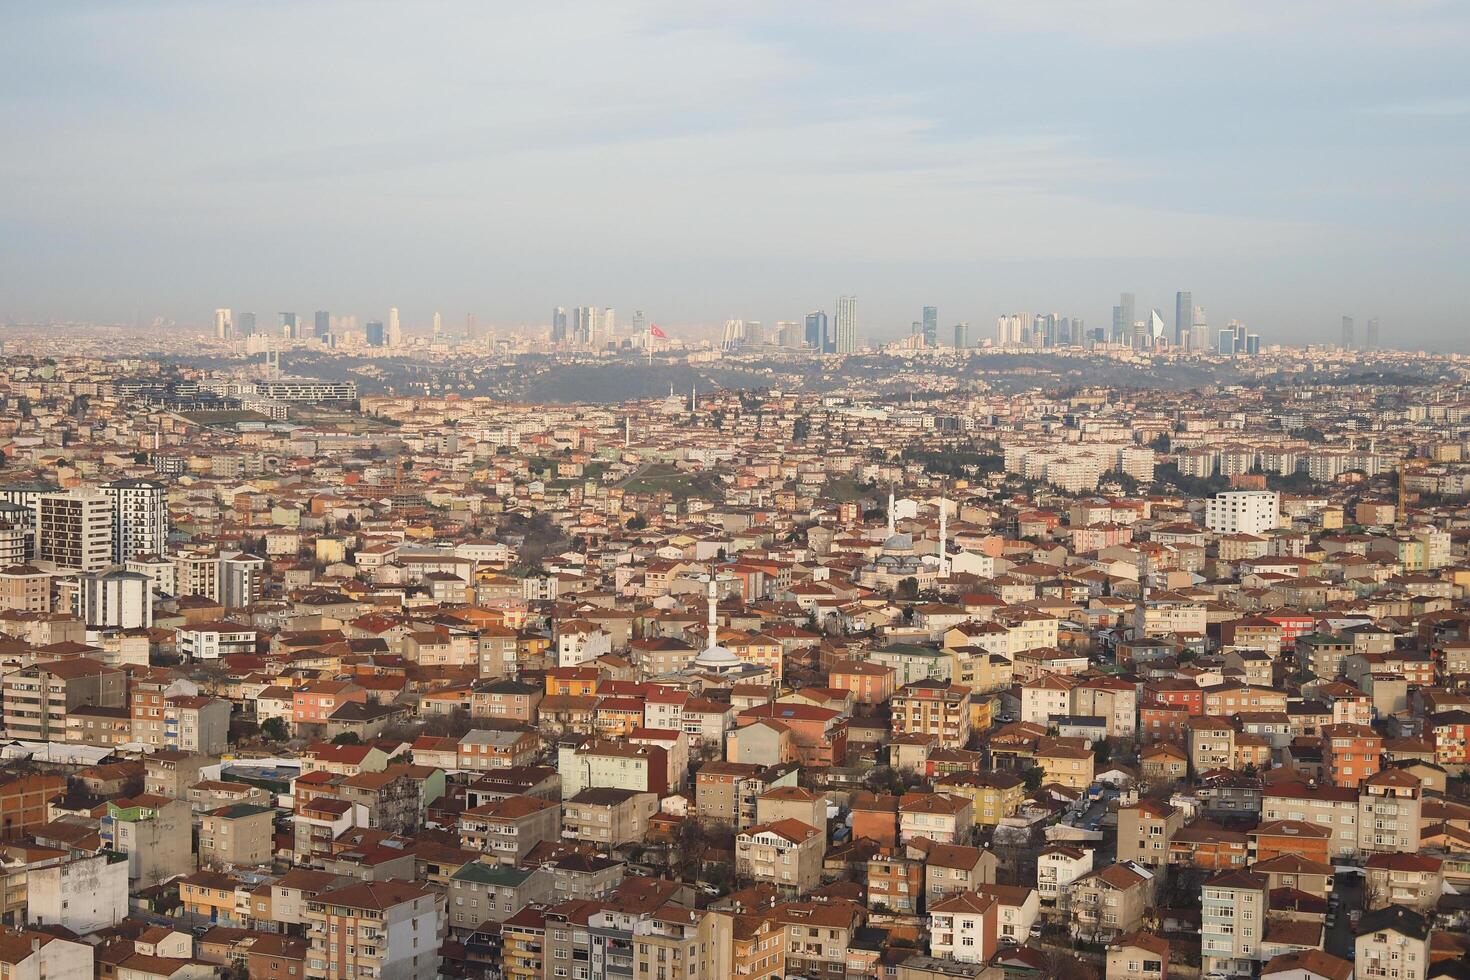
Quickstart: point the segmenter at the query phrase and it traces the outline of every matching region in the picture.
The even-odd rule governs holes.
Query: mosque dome
[[[702,669],[715,670],[727,669],[744,664],[742,660],[732,651],[726,647],[716,644],[712,644],[699,653],[694,660],[695,666]]]

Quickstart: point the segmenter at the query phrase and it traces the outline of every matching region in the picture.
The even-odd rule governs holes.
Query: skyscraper
[[[1232,328],[1228,327],[1219,331],[1218,336],[1218,350],[1221,355],[1232,356],[1235,352],[1235,332]]]
[[[1189,349],[1198,352],[1204,352],[1210,347],[1209,334],[1205,309],[1202,305],[1194,308]]]
[[[737,350],[745,344],[746,338],[746,325],[744,321],[739,319],[728,319],[724,325],[721,343],[722,350]]]
[[[331,316],[329,311],[317,310],[314,314],[314,336],[321,339],[326,339],[331,332]]]
[[[1113,308],[1113,340],[1117,343],[1127,343],[1132,336],[1135,319],[1135,294],[1125,292],[1120,294],[1120,303]]]
[[[855,296],[840,296],[837,301],[835,319],[835,352],[841,354],[848,354],[856,351],[858,330],[857,315],[857,300]]]
[[[1353,316],[1343,316],[1341,322],[1341,349],[1349,351],[1355,349],[1355,330]]]
[[[256,323],[256,314],[253,312],[242,312],[239,318],[238,329],[239,336],[247,337],[251,336],[255,333]]]
[[[374,320],[366,322],[365,329],[366,341],[369,346],[374,347],[381,347],[385,346],[386,335],[384,325],[381,321]]]
[[[1193,309],[1191,291],[1177,291],[1176,296],[1176,304],[1174,322],[1174,343],[1176,347],[1182,347],[1188,343],[1188,337],[1193,325],[1192,315]]]
[[[1165,334],[1165,325],[1157,308],[1152,308],[1148,324],[1145,345],[1150,348],[1158,347]]]
[[[216,340],[229,340],[233,331],[232,311],[227,308],[216,309],[214,323]]]
[[[386,342],[388,347],[399,347],[402,342],[402,333],[398,307],[394,307],[389,309],[386,333]]]
[[[1039,346],[1047,348],[1056,346],[1057,342],[1059,323],[1059,318],[1055,313],[1038,314],[1033,329],[1033,338]]]
[[[926,348],[938,346],[937,333],[937,307],[931,306],[925,306],[922,310],[922,331]]]
[[[297,314],[293,312],[281,312],[279,315],[281,330],[281,336],[288,339],[296,339],[299,335],[299,322]]]
[[[646,330],[646,319],[644,311],[640,309],[634,311],[631,324],[632,333],[634,337],[641,337]]]
[[[592,344],[598,336],[600,315],[598,308],[591,306],[577,307],[575,311],[571,338],[572,342],[584,346]]]
[[[551,324],[551,332],[550,339],[553,344],[561,344],[566,342],[568,329],[568,314],[566,308],[558,306],[554,308]]]
[[[603,310],[600,334],[598,340],[600,345],[613,338],[616,333],[616,314],[614,308],[608,307]]]
[[[471,312],[466,314],[465,329],[466,338],[473,339],[478,335],[478,324],[477,315]]]
[[[969,348],[969,326],[968,322],[959,322],[953,327],[954,335],[954,347],[957,349]]]
[[[828,343],[828,315],[821,310],[809,312],[805,317],[805,340],[806,346],[817,352],[826,352]]]
[[[1367,320],[1366,324],[1365,347],[1368,350],[1375,350],[1379,349],[1380,343],[1380,331],[1379,320],[1376,316]]]
[[[441,336],[443,328],[442,314],[437,311],[433,314],[431,331],[434,336]]]

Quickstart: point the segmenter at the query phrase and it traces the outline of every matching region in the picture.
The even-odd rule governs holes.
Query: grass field
[[[708,500],[719,500],[723,495],[718,479],[709,473],[693,474],[687,473],[667,464],[653,464],[639,471],[622,483],[622,489],[630,493],[649,494],[665,492],[680,501],[693,497]]]

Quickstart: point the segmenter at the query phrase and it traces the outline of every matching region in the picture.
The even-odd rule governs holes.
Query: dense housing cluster
[[[0,691],[3,695],[0,976],[20,977],[609,980],[1262,977],[1266,980],[1465,977],[1470,913],[1470,397],[1460,361],[1437,362],[1435,383],[1351,371],[1350,355],[1278,363],[1279,375],[1199,388],[963,384],[937,360],[906,363],[904,392],[842,385],[684,392],[608,405],[527,404],[438,392],[362,394],[349,382],[242,382],[213,370],[80,355],[7,358],[0,370]]]

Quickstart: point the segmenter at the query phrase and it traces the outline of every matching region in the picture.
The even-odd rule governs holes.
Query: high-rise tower
[[[828,352],[828,316],[823,310],[809,312],[805,317],[805,342],[806,346],[817,352]]]
[[[925,347],[932,348],[938,346],[937,307],[931,306],[925,306],[922,310],[922,330]]]
[[[1176,303],[1174,321],[1174,345],[1181,348],[1186,344],[1193,325],[1192,315],[1193,309],[1191,291],[1177,291],[1176,296]]]
[[[857,349],[857,296],[840,296],[837,301],[835,320],[835,352],[841,354],[854,353]]]

